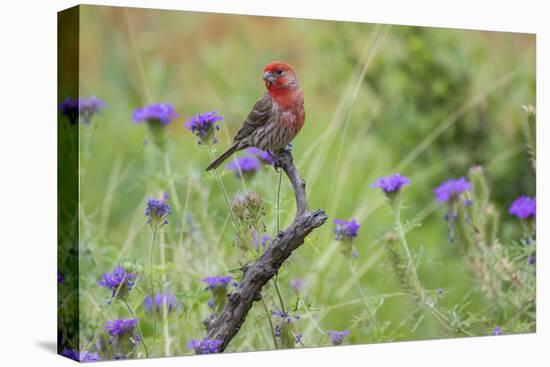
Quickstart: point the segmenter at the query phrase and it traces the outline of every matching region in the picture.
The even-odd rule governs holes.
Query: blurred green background
[[[191,354],[185,343],[204,334],[203,320],[210,314],[201,277],[226,274],[240,266],[241,254],[232,245],[234,234],[221,193],[213,175],[203,171],[210,161],[208,152],[183,125],[186,118],[198,113],[215,110],[224,116],[217,153],[226,148],[256,99],[265,92],[261,77],[265,64],[278,59],[293,65],[305,93],[306,124],[292,144],[296,165],[307,183],[310,207],[326,209],[330,221],[314,232],[284,266],[278,280],[287,305],[297,304],[297,297],[288,284],[292,278],[303,278],[306,284],[296,312],[302,316],[296,324],[306,346],[327,345],[326,330],[351,330],[347,343],[444,338],[446,333],[436,321],[426,316],[414,330],[410,325],[411,307],[401,293],[379,238],[394,221],[381,193],[369,187],[378,177],[398,172],[411,178],[411,185],[403,191],[405,207],[401,216],[419,225],[408,233],[409,244],[418,261],[419,275],[427,290],[443,289],[441,303],[451,308],[459,304],[474,315],[483,315],[488,303],[478,290],[465,260],[448,240],[444,206],[435,203],[433,190],[441,181],[466,175],[470,166],[483,165],[492,187],[491,198],[501,213],[501,242],[506,243],[521,237],[521,226],[506,212],[511,202],[521,194],[535,195],[535,181],[524,147],[522,132],[524,117],[521,105],[535,102],[535,35],[326,21],[87,6],[80,7],[80,97],[95,95],[109,104],[88,125],[80,124],[80,257],[81,345],[102,330],[106,318],[123,317],[124,309],[104,307],[108,292],[96,285],[102,275],[124,260],[148,261],[151,234],[144,215],[146,198],[168,192],[173,212],[164,228],[156,257],[167,289],[177,295],[183,309],[168,320],[168,336],[156,350],[156,355],[173,354]],[[333,237],[334,218],[355,219],[362,225],[355,245],[359,253],[355,260],[362,289],[377,308],[378,319],[389,324],[385,337],[368,334],[360,293]],[[167,154],[161,155],[151,143],[146,126],[132,123],[132,110],[147,103],[171,102],[181,117],[167,126]],[[267,233],[275,235],[275,195],[278,175],[269,166],[244,183],[222,167],[223,179],[230,196],[254,190],[265,200]],[[263,308],[257,303],[228,351],[247,351],[273,348]],[[294,216],[294,196],[285,176],[282,193],[282,225],[290,224]],[[270,287],[264,295],[269,308],[277,308],[276,295]],[[130,296],[139,313],[144,294],[137,291]],[[497,320],[490,320],[475,333],[486,336]],[[144,322],[144,335],[149,338],[152,327]]]

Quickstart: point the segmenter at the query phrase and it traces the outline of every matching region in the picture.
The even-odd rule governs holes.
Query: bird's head
[[[265,82],[266,88],[270,91],[275,91],[288,88],[295,88],[299,87],[297,78],[292,68],[288,64],[281,62],[273,62],[264,67],[263,79]]]

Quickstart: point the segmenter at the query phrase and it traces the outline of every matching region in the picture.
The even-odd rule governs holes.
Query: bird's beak
[[[276,79],[272,73],[268,71],[265,71],[263,75],[263,80],[270,82],[274,82]]]

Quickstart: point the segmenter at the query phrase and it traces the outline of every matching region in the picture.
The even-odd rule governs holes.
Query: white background
[[[73,1],[48,0],[34,1],[19,0],[3,2],[0,12],[0,94],[0,168],[0,364],[7,366],[27,365],[36,366],[64,366],[75,363],[55,355],[56,327],[56,100],[56,12],[78,3]],[[327,2],[308,0],[270,0],[180,1],[159,0],[137,1],[112,0],[93,2],[97,4],[137,6],[176,9],[361,21],[368,22],[451,27],[537,33],[538,183],[538,246],[537,251],[538,277],[537,334],[529,335],[474,338],[455,340],[414,342],[287,351],[248,353],[105,363],[100,365],[169,366],[200,366],[219,365],[230,366],[333,365],[338,364],[373,366],[398,364],[432,366],[535,366],[548,365],[550,358],[548,303],[549,251],[546,241],[550,229],[547,211],[549,200],[545,190],[549,187],[548,160],[549,146],[543,143],[550,133],[548,124],[550,40],[548,10],[544,9],[546,1],[487,1],[359,0],[342,0]]]

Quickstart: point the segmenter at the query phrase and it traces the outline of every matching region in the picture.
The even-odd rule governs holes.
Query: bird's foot
[[[274,169],[278,172],[280,172],[280,170],[282,167],[278,152],[277,153],[271,150],[267,150],[267,151],[269,155],[272,159],[274,163],[273,162]]]

